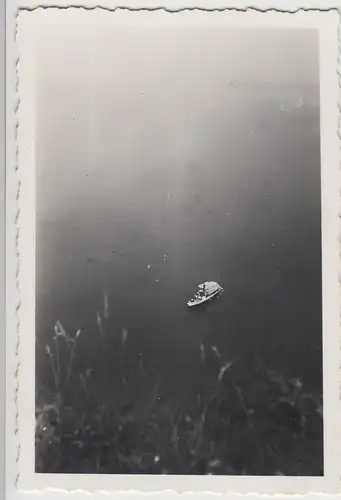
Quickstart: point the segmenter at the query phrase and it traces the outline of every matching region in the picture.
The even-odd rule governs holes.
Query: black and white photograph
[[[7,338],[8,408],[7,431],[13,452],[12,482],[19,492],[63,496],[73,492],[79,499],[149,495],[171,499],[181,494],[268,495],[337,494],[340,490],[341,403],[340,252],[340,200],[339,13],[335,11],[266,12],[227,10],[220,11],[147,9],[47,7],[18,12],[16,24],[15,80],[12,165],[8,173],[7,226],[14,245],[7,261],[7,310],[12,309]]]
[[[35,471],[41,473],[296,476],[323,476],[323,448],[320,96],[318,30],[195,26],[99,25],[90,22],[76,27],[72,23],[42,28],[36,47],[35,176],[36,207],[35,222]]]

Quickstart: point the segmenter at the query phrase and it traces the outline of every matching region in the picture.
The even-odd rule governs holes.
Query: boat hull
[[[219,295],[223,292],[223,289],[218,289],[217,291],[210,295],[206,297],[201,298],[200,300],[190,301],[187,302],[188,307],[193,307],[201,305],[211,300]]]

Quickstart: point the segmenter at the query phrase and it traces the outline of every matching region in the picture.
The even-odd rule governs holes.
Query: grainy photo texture
[[[333,234],[328,225],[333,198],[326,202],[323,162],[328,134],[322,132],[329,107],[321,108],[321,69],[324,63],[318,29],[312,26],[209,23],[207,15],[192,23],[192,12],[177,18],[163,11],[161,23],[148,22],[153,13],[144,13],[144,23],[126,11],[121,20],[117,12],[58,11],[38,13],[44,21],[30,27],[34,41],[21,69],[24,86],[34,67],[34,107],[23,93],[34,124],[34,178],[23,192],[23,206],[34,199],[34,268],[25,259],[22,272],[35,283],[33,299],[25,298],[24,311],[33,303],[35,346],[35,447],[34,469],[37,474],[144,476],[274,476],[321,477],[326,474],[326,434],[331,444],[330,413],[325,414],[326,377],[334,365],[335,358],[325,365],[326,353],[335,353],[322,292],[331,284],[323,259],[334,260]]]
[[[321,239],[318,32],[311,30],[160,28],[100,29],[87,25],[75,38],[73,25],[46,31],[37,48],[36,305],[36,470],[44,472],[197,474],[320,475],[323,471],[321,317]]]

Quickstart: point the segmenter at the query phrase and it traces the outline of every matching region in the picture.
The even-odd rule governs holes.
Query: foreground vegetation
[[[36,472],[80,473],[183,474],[322,475],[322,400],[320,395],[307,393],[302,382],[297,379],[289,380],[260,366],[250,367],[247,374],[237,361],[223,360],[217,348],[213,346],[208,353],[202,345],[197,347],[202,365],[202,380],[210,380],[211,384],[199,383],[188,402],[169,396],[165,397],[160,385],[140,361],[131,375],[116,377],[113,391],[112,369],[123,355],[123,350],[129,341],[127,330],[121,331],[119,344],[108,360],[107,332],[108,304],[105,298],[103,311],[97,312],[98,343],[93,348],[95,358],[101,356],[100,368],[88,367],[84,370],[78,362],[78,345],[83,333],[79,330],[73,335],[67,333],[60,322],[56,324],[53,340],[45,347],[52,375],[52,390],[44,389],[37,381],[36,408]],[[216,363],[207,364],[207,356],[214,356]]]

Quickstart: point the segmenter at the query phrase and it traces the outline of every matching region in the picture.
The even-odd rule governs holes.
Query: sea
[[[77,355],[83,371],[93,362],[100,368],[102,359],[88,360],[92,344],[98,343],[98,312],[108,314],[106,335],[122,343],[129,354],[129,363],[121,362],[115,376],[125,376],[143,358],[156,379],[176,393],[192,390],[200,377],[202,352],[217,352],[222,362],[239,362],[249,377],[250,357],[256,356],[264,365],[289,377],[300,378],[309,390],[322,390],[321,236],[319,87],[311,84],[265,84],[229,85],[222,100],[205,104],[205,114],[194,106],[179,114],[177,126],[170,128],[161,113],[157,122],[129,114],[118,123],[113,116],[111,130],[97,118],[75,122],[67,133],[61,119],[49,129],[55,149],[49,154],[39,141],[44,125],[38,128],[37,153],[36,272],[36,374],[46,385],[51,380],[45,346],[53,346],[54,326],[58,320],[71,335],[81,328]],[[215,280],[224,288],[224,295],[203,307],[187,308],[187,301],[195,293],[198,283]],[[96,135],[96,148],[87,142],[87,134]],[[66,145],[65,133],[74,135]],[[64,116],[74,117],[70,109]],[[177,107],[172,120],[177,120]],[[113,364],[117,357],[113,350]]]

